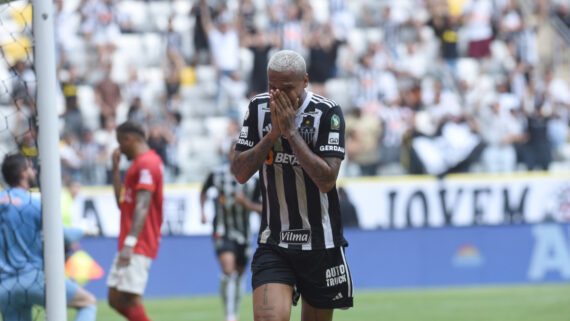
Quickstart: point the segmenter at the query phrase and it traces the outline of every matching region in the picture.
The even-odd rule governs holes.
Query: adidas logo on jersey
[[[336,301],[342,299],[343,297],[342,293],[339,292],[332,300],[332,301]]]
[[[266,134],[270,132],[272,128],[272,125],[271,124],[267,124],[262,130],[262,133]]]

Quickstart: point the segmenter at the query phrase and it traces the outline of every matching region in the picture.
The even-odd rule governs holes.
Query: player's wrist
[[[296,128],[294,128],[287,130],[284,134],[285,138],[290,139],[292,137],[296,134],[298,134],[298,132]]]
[[[135,247],[138,240],[137,237],[130,235],[129,234],[126,238],[125,237],[124,246],[133,248]]]

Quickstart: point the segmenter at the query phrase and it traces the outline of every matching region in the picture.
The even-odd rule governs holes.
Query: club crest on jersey
[[[299,129],[298,129],[300,134],[304,140],[308,145],[312,145],[313,139],[315,132],[314,124],[315,120],[314,116],[308,115],[303,117],[301,124]]]
[[[336,114],[331,117],[331,130],[339,130],[340,128],[340,117]]]
[[[299,229],[297,230],[285,230],[280,232],[280,239],[281,243],[292,244],[305,244],[310,243],[311,239],[311,231],[307,229]]]

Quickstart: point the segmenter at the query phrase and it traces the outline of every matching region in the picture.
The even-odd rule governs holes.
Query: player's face
[[[274,90],[278,89],[286,94],[297,107],[301,104],[301,101],[304,97],[304,90],[308,84],[308,75],[301,76],[296,74],[292,71],[279,72],[271,70],[268,70],[268,80],[269,90]]]
[[[123,133],[118,133],[117,136],[117,140],[119,144],[119,148],[122,154],[126,156],[128,160],[132,160],[134,158],[133,155],[133,148],[134,140],[132,136],[132,135],[127,134]]]

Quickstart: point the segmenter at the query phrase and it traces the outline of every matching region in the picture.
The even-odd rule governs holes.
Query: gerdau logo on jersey
[[[281,231],[280,235],[281,243],[296,244],[305,244],[310,242],[310,237],[311,233],[310,230],[306,230],[301,229],[297,230],[289,230]]]

